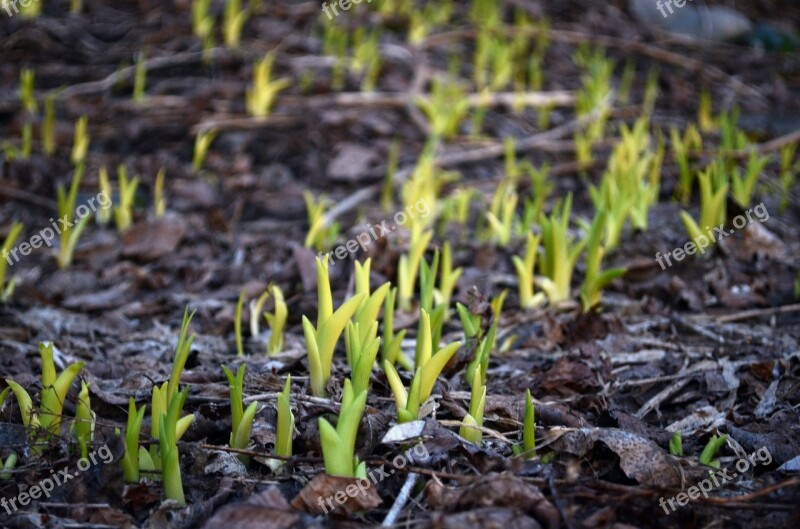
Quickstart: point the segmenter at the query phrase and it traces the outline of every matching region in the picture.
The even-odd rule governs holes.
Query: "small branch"
[[[381,525],[383,527],[388,527],[393,526],[408,500],[411,492],[419,476],[418,474],[411,472],[413,473],[409,473],[393,505]]]

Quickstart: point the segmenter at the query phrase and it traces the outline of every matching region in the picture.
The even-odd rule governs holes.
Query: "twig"
[[[393,526],[395,522],[408,500],[411,492],[419,476],[418,474],[411,472],[413,473],[409,473],[392,507],[386,516],[382,523],[382,527],[388,527]]]
[[[800,312],[800,304],[794,304],[762,309],[753,309],[720,316],[715,318],[716,323],[726,323],[765,316],[769,316],[777,314],[783,314],[795,312]]]

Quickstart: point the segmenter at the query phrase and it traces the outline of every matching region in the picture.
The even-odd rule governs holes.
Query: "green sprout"
[[[82,165],[86,158],[90,141],[90,138],[88,132],[88,120],[87,116],[81,116],[75,125],[73,147],[71,157],[72,163],[76,166]]]
[[[180,506],[186,506],[182,482],[180,464],[180,456],[176,441],[180,438],[179,429],[179,419],[189,388],[187,387],[181,391],[174,394],[171,399],[166,414],[160,416],[159,441],[159,446],[162,465],[162,473],[165,495],[168,499],[173,500]]]
[[[12,474],[11,472],[15,467],[18,461],[18,457],[15,452],[11,452],[6,459],[4,463],[0,457],[0,467],[2,467],[2,472],[0,472],[0,480],[9,480]]]
[[[257,338],[260,334],[260,315],[264,313],[264,307],[268,298],[269,298],[270,294],[269,290],[265,290],[258,298],[250,301],[249,308],[251,316],[250,319],[250,333],[252,338]]]
[[[754,190],[761,173],[770,161],[770,156],[759,156],[757,152],[753,151],[750,154],[745,172],[743,177],[739,168],[735,167],[730,176],[730,189],[732,198],[737,204],[743,208],[749,207]]]
[[[391,144],[388,152],[385,176],[381,190],[380,199],[381,206],[385,211],[389,211],[394,207],[393,194],[393,184],[399,160],[401,143],[398,139],[394,139]]]
[[[0,249],[2,254],[2,259],[0,259],[0,303],[5,303],[9,301],[13,295],[17,280],[13,277],[7,280],[8,266],[9,260],[7,256],[11,253],[13,247],[21,234],[23,230],[23,223],[14,222],[11,227]]]
[[[720,164],[713,164],[698,176],[701,198],[701,204],[700,225],[685,211],[681,211],[681,218],[690,237],[697,247],[701,254],[705,253],[705,249],[713,238],[711,234],[712,228],[723,224],[725,220],[725,201],[728,191],[728,183],[721,185],[722,178],[717,177],[723,173]],[[703,239],[706,243],[700,243]]]
[[[430,316],[422,309],[419,316],[423,322],[421,335],[416,338],[421,346],[415,373],[408,391],[404,387],[399,375],[392,364],[388,360],[384,362],[384,369],[396,403],[398,422],[403,423],[417,419],[421,404],[430,397],[435,383],[439,375],[461,345],[461,342],[455,342],[440,349],[432,355]]]
[[[518,197],[512,186],[499,185],[494,196],[490,210],[486,212],[486,217],[494,239],[501,246],[505,247],[510,243],[513,232],[515,220],[515,214]]]
[[[320,196],[318,202],[310,191],[304,191],[303,196],[306,208],[309,225],[309,229],[304,242],[305,248],[313,248],[320,251],[329,246],[335,241],[339,233],[339,227],[337,223],[328,225],[325,213],[327,208],[331,205],[329,200],[324,195]]]
[[[214,19],[210,12],[211,0],[192,0],[192,6],[191,10],[192,16],[192,27],[194,35],[203,41],[205,50],[212,48],[214,44]]]
[[[541,306],[546,302],[545,295],[540,292],[534,293],[534,270],[538,251],[541,239],[540,235],[535,236],[529,232],[527,236],[526,246],[524,257],[512,256],[513,263],[518,279],[518,286],[520,305],[523,309],[532,309]]]
[[[389,362],[393,365],[399,362],[402,362],[404,357],[400,354],[402,342],[406,334],[405,329],[396,334],[394,328],[394,319],[397,288],[392,288],[387,294],[384,303],[383,326],[382,361]]]
[[[441,269],[441,274],[439,282],[439,288],[436,294],[438,303],[443,305],[449,307],[453,292],[463,271],[461,268],[453,269],[452,260],[452,249],[449,241],[445,241],[442,248]],[[445,311],[445,319],[449,316],[448,311]]]
[[[607,216],[606,211],[598,211],[590,227],[586,247],[586,268],[584,280],[580,290],[580,295],[583,311],[588,312],[601,302],[601,290],[612,281],[626,273],[625,268],[617,268],[601,271],[602,260],[606,250],[603,246],[601,241]]]
[[[420,268],[420,308],[430,315],[430,325],[431,329],[430,336],[431,345],[433,349],[437,349],[441,340],[445,318],[445,314],[447,307],[443,304],[434,305],[435,293],[435,286],[438,267],[439,253],[438,248],[434,254],[433,260],[430,266],[423,258]],[[415,361],[418,365],[422,344],[418,339],[415,354]],[[423,329],[424,324],[421,318],[419,322],[418,336],[422,335],[425,331]]]
[[[539,261],[540,271],[544,277],[541,280],[541,286],[551,304],[556,303],[569,299],[570,293],[571,280],[576,262],[586,243],[586,239],[573,244],[573,239],[569,234],[569,219],[573,196],[569,194],[564,202],[557,204],[551,216],[543,215],[541,219],[542,241],[544,248],[544,258]]]
[[[322,54],[328,56],[332,56],[336,59],[333,67],[331,84],[332,90],[337,91],[343,88],[345,81],[345,70],[347,59],[347,53],[349,37],[348,31],[334,22],[324,24],[324,32],[322,42]]]
[[[19,93],[22,105],[28,116],[28,118],[32,118],[36,112],[38,107],[35,96],[34,89],[34,79],[35,75],[32,69],[22,69],[20,76],[20,88]],[[21,154],[23,159],[27,159],[30,155],[32,151],[33,127],[32,123],[28,119],[22,124],[22,147]]]
[[[127,170],[124,165],[120,165],[117,170],[119,193],[119,203],[113,212],[114,218],[118,232],[122,233],[128,229],[133,224],[133,205],[136,193],[139,183],[139,178],[135,177],[132,179],[128,179]]]
[[[482,432],[479,428],[483,427],[483,419],[487,388],[485,384],[481,382],[480,373],[476,371],[473,377],[469,412],[464,418],[461,426],[459,430],[459,435],[473,444],[480,445],[482,438]]]
[[[486,384],[486,377],[491,351],[495,344],[495,340],[500,311],[494,311],[495,317],[486,334],[481,340],[475,352],[475,357],[468,365],[466,371],[466,378],[467,382],[472,381],[476,372],[480,373],[480,379],[482,384]]]
[[[275,80],[271,80],[273,66],[276,56],[274,52],[270,52],[254,66],[252,87],[246,91],[246,105],[247,111],[250,116],[263,118],[269,116],[270,113],[278,94],[289,86],[289,80],[286,78]]]
[[[677,189],[677,193],[678,197],[683,204],[687,204],[690,198],[696,174],[689,166],[689,153],[698,151],[702,149],[702,138],[694,124],[690,124],[684,132],[683,138],[675,127],[670,129],[670,137],[674,158],[678,165],[679,173],[679,181]]]
[[[291,376],[289,375],[286,380],[283,391],[278,394],[277,419],[276,437],[274,450],[276,455],[285,458],[292,457],[293,453],[292,445],[295,421],[290,405],[291,392]],[[284,460],[273,460],[272,468],[275,470],[284,464]]]
[[[529,459],[536,456],[535,414],[535,410],[530,391],[529,388],[526,392],[526,394],[523,429],[523,452],[527,454],[526,458]]]
[[[699,458],[700,464],[716,468],[720,468],[720,462],[713,459],[717,453],[727,440],[728,436],[726,435],[719,436],[713,435],[704,448]]]
[[[684,455],[681,436],[679,431],[673,432],[673,434],[669,442],[669,451],[671,455],[680,457]]]
[[[272,356],[284,350],[284,331],[288,317],[288,310],[285,302],[283,293],[277,285],[272,285],[268,288],[274,299],[274,311],[271,313],[265,313],[264,315],[269,325],[271,332],[270,338],[267,345],[267,353]]]
[[[439,79],[434,79],[430,97],[426,98],[419,96],[415,98],[415,103],[428,118],[432,135],[434,139],[444,138],[451,139],[457,136],[460,124],[465,118],[469,111],[469,102],[459,84],[453,80],[443,81]]]
[[[316,396],[321,397],[327,394],[327,383],[330,377],[334,350],[340,336],[351,318],[364,300],[366,294],[358,294],[346,301],[334,312],[328,269],[327,255],[324,261],[316,257],[318,298],[318,313],[316,329],[307,317],[303,315],[303,326],[307,349],[312,392]]]
[[[554,184],[549,181],[549,175],[550,167],[546,164],[538,169],[534,167],[527,161],[521,164],[521,168],[527,173],[530,179],[531,187],[531,196],[525,200],[523,219],[521,225],[521,229],[523,234],[528,232],[533,225],[537,223],[544,209],[544,205],[554,190]]]
[[[719,116],[720,132],[720,148],[724,151],[739,151],[745,149],[749,143],[746,134],[738,128],[737,124],[739,120],[739,109],[735,108],[730,112],[724,112]]]
[[[366,477],[366,466],[364,462],[359,462],[355,454],[355,444],[361,418],[365,408],[367,395],[366,391],[356,394],[349,379],[345,379],[344,387],[341,404],[341,411],[335,428],[324,418],[319,418],[319,429],[326,474],[331,476],[352,477]]]
[[[101,193],[108,198],[109,203],[112,203],[113,199],[113,190],[110,183],[108,172],[105,166],[101,166],[98,172],[98,183]],[[97,222],[102,226],[106,226],[111,221],[113,210],[110,204],[109,207],[102,207],[96,214]]]
[[[362,342],[361,333],[361,325],[357,323],[348,322],[345,337],[348,360],[351,370],[351,375],[354,391],[359,394],[368,390],[371,373],[380,347],[380,338],[372,335],[377,334],[378,325],[376,321],[371,325],[367,335]]]
[[[139,455],[141,451],[139,444],[139,437],[146,408],[146,404],[137,410],[136,404],[134,398],[130,396],[126,431],[125,434],[125,452],[121,461],[125,482],[130,483],[138,483],[140,478],[140,468]],[[144,454],[148,454],[145,450]]]
[[[53,342],[39,343],[42,368],[42,388],[40,412],[36,412],[33,407],[32,399],[25,389],[11,379],[4,379],[13,392],[20,408],[23,424],[26,428],[43,430],[47,437],[59,435],[61,422],[61,417],[66,396],[74,379],[83,367],[84,363],[80,362],[69,365],[64,371],[57,375],[53,356]]]
[[[355,324],[360,326],[358,337],[360,342],[366,346],[367,342],[371,342],[377,335],[377,321],[380,310],[391,287],[391,283],[387,282],[382,285],[370,295],[370,277],[371,259],[367,259],[363,265],[357,260],[354,265],[355,289],[355,295],[364,294],[363,301],[353,316],[353,320]],[[357,393],[361,391],[356,388]]]
[[[91,409],[91,405],[89,393],[89,386],[85,381],[81,381],[81,390],[78,397],[74,427],[74,431],[80,450],[81,457],[85,460],[88,456],[88,445],[93,441],[95,426],[95,414]]]
[[[140,52],[136,54],[136,60],[133,90],[133,101],[137,103],[141,103],[145,101],[146,97],[146,93],[147,59],[145,52]]]
[[[244,289],[240,292],[235,311],[234,320],[235,340],[238,357],[244,357],[244,352],[242,330],[242,316],[245,297],[245,290]],[[251,315],[251,319],[255,317],[255,315]]]
[[[363,79],[361,85],[361,90],[367,92],[374,91],[376,86],[378,76],[381,66],[381,55],[378,47],[380,35],[378,30],[371,31],[368,33],[361,27],[356,29],[353,36],[353,56],[351,60],[350,70],[356,74],[364,73]]]
[[[477,337],[481,330],[481,323],[482,319],[480,314],[474,314],[464,305],[460,303],[456,303],[456,307],[462,326],[466,338],[472,338]]]
[[[432,237],[433,232],[429,230],[421,233],[421,228],[414,228],[411,233],[411,239],[409,253],[401,255],[398,262],[398,270],[397,274],[398,288],[398,302],[400,310],[407,311],[411,310],[411,303],[422,256]]]
[[[707,88],[703,88],[700,94],[698,106],[698,121],[700,128],[703,132],[714,132],[717,128],[717,123],[713,116],[712,102],[711,95]]]
[[[795,184],[797,174],[800,172],[800,160],[793,163],[797,147],[797,143],[793,143],[782,147],[780,153],[780,166],[779,179],[781,190],[781,195],[779,205],[779,209],[782,213],[788,207],[790,198],[791,191]]]
[[[227,0],[223,16],[223,24],[222,28],[223,38],[226,46],[230,48],[237,48],[240,42],[242,30],[249,16],[249,9],[241,9],[241,0]]]
[[[213,129],[210,129],[199,132],[195,140],[192,166],[195,171],[200,171],[204,163],[208,150],[215,139],[217,135],[217,131]]]
[[[245,410],[243,406],[243,394],[244,378],[246,366],[243,362],[235,376],[226,366],[222,366],[229,383],[231,407],[232,427],[229,443],[232,448],[243,450],[247,448],[249,441],[252,426],[258,407],[258,402],[252,402]],[[239,455],[239,459],[246,464],[249,462],[249,457],[243,455]]]
[[[56,152],[55,132],[55,94],[51,93],[44,99],[44,115],[41,130],[42,147],[45,154],[51,156]]]
[[[157,174],[154,186],[154,209],[155,217],[158,218],[162,217],[166,211],[166,199],[164,195],[164,191],[166,172],[165,168],[162,167]]]

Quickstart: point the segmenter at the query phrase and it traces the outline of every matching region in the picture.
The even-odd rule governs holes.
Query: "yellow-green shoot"
[[[312,392],[316,396],[321,397],[327,394],[327,383],[330,377],[334,350],[339,338],[344,330],[347,323],[352,317],[365,298],[365,294],[359,294],[346,301],[334,312],[333,307],[333,301],[328,270],[327,255],[324,261],[316,257],[318,298],[318,314],[316,328],[307,317],[303,315],[303,326],[307,350]]]
[[[435,294],[437,304],[441,304],[449,308],[453,292],[463,271],[461,268],[454,269],[452,262],[452,250],[449,240],[443,244],[441,258],[441,273],[439,281],[439,287]],[[445,319],[449,318],[449,310],[445,310]]]
[[[162,167],[157,174],[154,186],[154,209],[155,217],[158,218],[162,217],[166,211],[166,199],[164,193],[166,170]]]
[[[241,9],[241,0],[227,0],[223,16],[223,24],[222,29],[225,45],[230,48],[237,48],[240,42],[242,30],[249,16],[249,9]]]
[[[288,310],[285,302],[283,293],[277,285],[272,285],[268,288],[274,299],[274,312],[264,314],[270,328],[271,332],[270,338],[267,345],[267,351],[268,355],[275,355],[283,351],[284,345],[284,331],[288,316]]]
[[[720,462],[713,459],[719,450],[725,443],[728,437],[727,435],[717,436],[719,435],[713,435],[704,448],[699,458],[700,464],[716,468],[720,468]]]
[[[295,419],[290,407],[291,391],[291,376],[289,375],[286,380],[283,391],[278,394],[277,400],[278,404],[277,409],[277,421],[275,445],[275,455],[284,458],[290,458],[293,454],[293,439]],[[271,460],[271,467],[275,470],[284,464],[284,460]]]
[[[119,165],[117,172],[118,176],[119,198],[119,203],[113,213],[118,232],[122,233],[128,229],[133,224],[133,206],[140,178],[136,177],[129,179],[127,173],[127,168],[123,165]]]
[[[459,435],[473,444],[480,445],[482,438],[482,432],[480,429],[483,425],[484,410],[486,397],[486,384],[481,382],[480,373],[475,371],[472,381],[472,387],[469,412],[464,418],[461,426],[459,430]]]
[[[780,166],[779,179],[781,191],[781,195],[779,203],[779,209],[782,213],[789,205],[791,191],[795,184],[797,174],[800,173],[800,160],[795,162],[795,155],[797,147],[797,143],[793,143],[782,147],[780,151]]]
[[[136,54],[136,61],[133,91],[133,101],[137,103],[141,103],[145,101],[146,97],[145,91],[146,89],[147,61],[145,52],[140,52]]]
[[[200,131],[196,137],[195,141],[192,166],[195,171],[199,171],[201,170],[207,155],[208,150],[215,139],[217,135],[217,131],[213,129]]]
[[[681,211],[681,218],[688,233],[700,253],[704,255],[705,249],[713,238],[710,230],[724,223],[726,212],[726,206],[725,202],[729,187],[727,183],[723,184],[724,178],[721,165],[714,163],[698,176],[701,200],[700,225],[685,211]]]
[[[82,381],[76,409],[76,413],[74,425],[74,432],[79,446],[81,457],[85,460],[88,456],[88,447],[93,440],[95,427],[95,415],[91,408],[88,383]]]
[[[733,200],[742,208],[746,208],[750,206],[752,196],[762,171],[770,163],[770,156],[760,156],[757,152],[751,151],[745,171],[743,176],[739,167],[735,167],[730,176],[730,189]]]
[[[580,295],[583,311],[587,312],[600,303],[602,289],[613,280],[625,274],[626,270],[622,268],[616,268],[600,271],[605,249],[602,245],[602,237],[606,216],[605,211],[598,211],[589,230],[586,248],[586,268],[584,281],[580,289]]]
[[[698,151],[702,149],[702,138],[695,125],[691,123],[686,129],[682,137],[676,127],[670,128],[670,139],[674,158],[678,165],[679,173],[679,181],[677,189],[677,194],[680,201],[684,204],[688,204],[691,194],[696,174],[691,168],[689,162],[689,153]]]
[[[335,428],[324,418],[319,419],[320,438],[326,474],[333,476],[356,478],[357,477],[366,477],[366,466],[364,462],[359,462],[355,454],[355,444],[361,418],[365,409],[367,394],[366,390],[356,394],[349,379],[345,379],[340,414]]]
[[[569,221],[573,195],[569,194],[564,202],[557,204],[550,216],[543,215],[541,220],[542,238],[542,244],[545,250],[543,259],[539,259],[540,271],[543,276],[540,281],[542,289],[545,293],[550,303],[558,303],[570,298],[570,289],[572,276],[576,262],[586,243],[585,239],[576,243],[573,237],[569,235]]]
[[[526,392],[523,426],[523,453],[525,454],[526,460],[536,456],[535,416],[535,410],[531,395],[529,388]]]
[[[289,86],[289,80],[285,78],[274,80],[272,78],[272,70],[276,55],[273,51],[263,56],[265,57],[255,64],[253,72],[253,83],[251,87],[246,93],[246,108],[249,115],[255,117],[263,118],[269,116],[278,94]]]
[[[327,209],[330,205],[330,201],[324,196],[320,196],[317,201],[311,191],[304,191],[303,196],[307,213],[309,229],[304,242],[305,248],[313,248],[320,251],[329,246],[337,239],[339,230],[337,223],[329,224],[325,214]]]
[[[41,128],[42,144],[43,151],[46,155],[50,156],[54,154],[56,149],[55,134],[55,94],[53,93],[47,95],[44,101],[44,115]]]
[[[160,454],[162,462],[162,477],[164,485],[165,496],[169,499],[174,501],[180,506],[185,506],[185,501],[180,466],[180,456],[176,441],[180,438],[178,431],[179,418],[189,389],[187,386],[181,391],[174,394],[171,399],[166,414],[160,417],[159,442]]]
[[[237,352],[238,357],[244,357],[244,351],[242,331],[243,310],[245,298],[244,288],[240,293],[235,310],[234,321],[235,340]],[[255,315],[251,314],[251,318],[255,318]]]
[[[15,222],[11,227],[6,237],[0,250],[0,254],[2,254],[2,258],[0,258],[0,303],[5,303],[10,300],[15,289],[16,281],[12,276],[11,280],[7,278],[9,261],[7,257],[10,253],[23,230],[23,224]]]
[[[398,262],[398,303],[400,310],[407,311],[411,310],[411,303],[422,256],[432,237],[433,232],[429,230],[424,232],[419,228],[412,229],[410,246],[408,254],[401,255]]]
[[[536,259],[541,239],[541,235],[533,235],[530,231],[527,236],[525,251],[523,258],[516,256],[511,256],[518,280],[518,289],[520,305],[523,309],[532,309],[544,305],[546,301],[544,293],[540,292],[534,293],[534,274]]]
[[[434,79],[430,97],[416,97],[415,102],[428,119],[433,140],[437,142],[440,138],[451,139],[458,135],[460,125],[469,112],[469,102],[458,82],[454,80],[446,80]]]
[[[401,346],[406,333],[405,329],[395,334],[394,323],[394,317],[397,292],[397,288],[392,288],[387,295],[384,302],[383,327],[382,362],[389,362],[393,365],[399,362],[403,361],[404,357],[401,353]],[[409,366],[411,362],[407,362]]]
[[[673,434],[669,442],[669,451],[672,456],[680,457],[684,455],[681,436],[679,431],[673,432]]]
[[[246,367],[244,363],[239,367],[235,376],[226,366],[222,366],[229,383],[231,408],[232,428],[229,443],[232,448],[243,450],[248,448],[251,429],[258,406],[258,402],[252,402],[245,410],[243,406],[243,395],[244,377]],[[239,459],[246,464],[250,461],[246,455],[238,455]]]
[[[137,410],[134,398],[130,396],[127,423],[125,434],[125,452],[121,461],[124,477],[126,483],[138,483],[140,476],[139,454],[140,452],[139,439],[141,427],[146,409],[146,404]]]
[[[398,422],[402,423],[417,420],[421,404],[430,397],[435,383],[439,375],[462,344],[458,341],[440,349],[432,355],[430,316],[422,309],[420,318],[424,320],[421,335],[417,337],[417,341],[421,345],[415,374],[407,392],[399,375],[393,365],[388,361],[384,361],[385,372],[396,403]]]
[[[90,141],[90,137],[88,133],[88,120],[87,116],[81,116],[75,124],[73,147],[71,155],[71,161],[76,166],[82,165],[86,158],[88,151]]]

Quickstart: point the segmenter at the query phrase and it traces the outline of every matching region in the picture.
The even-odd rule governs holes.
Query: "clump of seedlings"
[[[251,88],[247,90],[246,97],[246,105],[247,111],[250,116],[262,118],[269,116],[278,94],[289,86],[289,80],[285,78],[274,80],[272,78],[272,71],[276,55],[273,53],[268,53],[254,66],[253,75],[253,82]]]
[[[326,474],[333,476],[366,478],[366,464],[359,461],[355,454],[355,444],[361,418],[366,404],[367,392],[356,393],[349,379],[345,379],[341,403],[341,409],[335,429],[325,418],[319,418],[319,429]]]
[[[239,368],[235,376],[226,366],[222,366],[229,383],[232,424],[232,430],[229,443],[232,448],[243,450],[247,448],[249,443],[250,433],[258,406],[258,402],[252,402],[245,410],[243,406],[243,392],[244,378],[246,366],[243,362]],[[244,455],[238,455],[239,459],[245,464],[249,462],[249,457]]]

